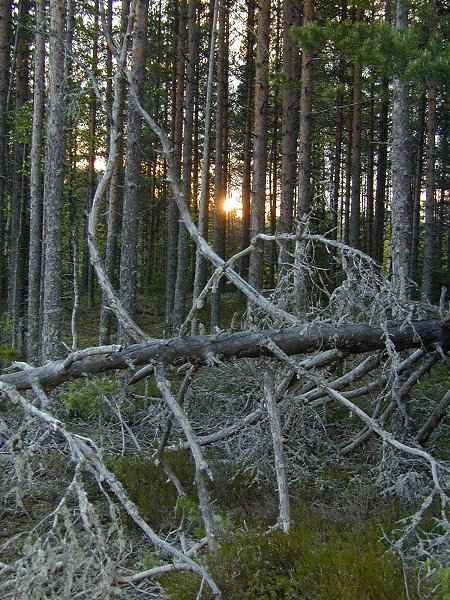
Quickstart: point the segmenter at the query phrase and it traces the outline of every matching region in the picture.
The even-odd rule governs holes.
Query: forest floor
[[[423,583],[423,573],[407,567],[391,552],[388,540],[410,508],[406,503],[380,496],[368,470],[370,443],[362,463],[359,455],[341,465],[325,465],[317,476],[295,481],[290,488],[292,527],[287,535],[272,526],[277,522],[278,500],[274,484],[255,475],[255,470],[230,464],[219,450],[208,450],[207,457],[215,476],[211,491],[220,546],[216,555],[202,551],[201,559],[221,589],[225,600],[398,600],[450,600],[450,591],[446,582],[449,573],[440,574],[441,582],[434,580]],[[142,382],[130,390],[123,386],[123,375],[118,375],[65,384],[53,394],[68,429],[92,437],[104,450],[105,462],[122,483],[148,523],[156,530],[171,539],[182,527],[187,540],[194,542],[205,535],[194,487],[194,466],[186,450],[166,452],[166,457],[187,492],[181,500],[172,485],[154,461],[159,431],[145,432],[143,417],[158,402],[159,392],[154,384]],[[66,455],[56,450],[39,459],[39,469],[33,494],[22,497],[22,510],[11,519],[7,511],[3,513],[0,523],[0,543],[12,536],[31,529],[52,511],[64,488],[70,481],[71,466]],[[200,580],[195,574],[176,572],[159,578],[151,597],[172,600],[194,600],[199,597]],[[159,564],[158,555],[142,541],[140,534],[126,516],[122,515],[124,527],[134,547],[128,561],[131,570],[141,571]],[[140,321],[150,336],[164,337],[163,306],[157,300],[141,307]],[[81,347],[97,344],[96,330],[98,321],[96,311],[86,307],[80,317]],[[125,435],[109,407],[121,405],[121,417],[137,434],[139,450]],[[93,480],[88,491],[103,521],[108,522],[108,510]],[[226,317],[229,321],[239,304],[239,298],[231,296],[226,301]],[[130,591],[123,590],[123,598],[145,598],[139,587]],[[0,358],[6,364],[10,358],[5,348]],[[207,599],[211,597],[205,587],[200,597]],[[438,583],[442,583],[436,594],[429,591]],[[444,387],[448,384],[444,379],[433,383]]]

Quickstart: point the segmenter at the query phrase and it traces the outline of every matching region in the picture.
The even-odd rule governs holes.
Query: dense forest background
[[[142,104],[169,133],[177,168],[195,222],[201,211],[201,228],[215,250],[224,258],[247,246],[257,232],[291,233],[297,222],[308,217],[310,231],[328,234],[368,253],[389,273],[411,278],[406,294],[436,302],[449,277],[448,146],[448,18],[443,2],[413,2],[409,8],[384,2],[300,3],[281,2],[219,6],[212,92],[213,112],[206,155],[204,123],[213,3],[161,2],[138,4],[136,32],[128,42],[129,64]],[[99,177],[107,162],[115,64],[101,28],[103,17],[117,41],[123,36],[130,3],[109,2],[101,17],[99,2],[56,4],[3,1],[1,18],[0,139],[0,226],[4,325],[10,329],[10,345],[29,356],[58,356],[67,337],[67,309],[73,296],[74,268],[78,273],[78,291],[99,323],[99,338],[104,341],[117,331],[88,260],[87,219]],[[152,296],[152,305],[165,320],[167,333],[178,329],[186,316],[194,285],[195,251],[182,226],[167,178],[167,165],[159,143],[125,93],[117,114],[119,134],[115,172],[103,201],[97,232],[108,276],[131,315],[144,310]],[[274,247],[260,264],[260,252],[239,261],[239,272],[258,288],[273,288],[288,254]],[[220,325],[220,286],[211,304],[211,330]],[[200,281],[205,280],[207,267],[201,265]],[[201,190],[201,169],[207,177]]]
[[[367,600],[450,597],[449,445],[450,253],[449,90],[449,9],[442,0],[373,0],[325,2],[317,0],[0,0],[0,358],[6,371],[0,376],[0,447],[2,500],[0,518],[0,594],[5,598],[259,598]],[[364,542],[359,543],[347,532],[353,528]]]

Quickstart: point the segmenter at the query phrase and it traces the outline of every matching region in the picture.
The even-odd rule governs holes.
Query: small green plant
[[[438,594],[435,600],[450,600],[450,567],[442,568],[437,571],[435,576],[435,580],[439,586]]]
[[[87,380],[81,380],[69,383],[62,395],[63,400],[70,416],[84,419],[88,419],[95,415],[100,414],[104,408],[103,396],[116,394],[120,391],[120,386],[119,382],[112,379],[106,379],[93,381]]]
[[[0,346],[0,366],[2,367],[7,366],[14,361],[20,359],[22,355],[18,351],[13,348],[6,346]]]
[[[207,558],[208,568],[228,600],[405,600],[403,573],[400,562],[388,552],[380,540],[380,529],[376,526],[346,528],[329,522],[323,518],[306,512],[298,516],[298,524],[287,534],[277,531],[267,534],[260,530],[240,532],[223,541],[217,556]],[[188,573],[176,573],[163,577],[161,581],[171,600],[189,600],[196,597],[199,585],[198,579]],[[417,597],[410,591],[411,600]]]
[[[144,519],[153,527],[157,529],[164,529],[173,526],[175,508],[178,512],[184,508],[196,525],[200,525],[196,503],[190,496],[193,492],[194,468],[189,459],[188,452],[180,451],[166,454],[165,458],[183,485],[188,497],[177,503],[178,499],[176,490],[161,467],[148,460],[135,456],[112,457],[107,460],[108,467],[112,470],[127,490],[132,500],[137,504]]]

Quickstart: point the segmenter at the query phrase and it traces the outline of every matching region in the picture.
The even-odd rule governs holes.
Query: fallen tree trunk
[[[0,381],[22,390],[31,388],[32,380],[49,389],[69,380],[114,370],[133,368],[156,361],[172,364],[187,362],[207,364],[216,357],[223,360],[235,358],[270,356],[269,341],[275,344],[287,355],[304,354],[334,348],[351,355],[384,349],[386,341],[385,329],[365,324],[346,324],[337,326],[330,324],[319,324],[315,323],[275,330],[247,331],[235,333],[223,333],[213,336],[202,336],[182,337],[165,340],[152,340],[123,348],[117,347],[93,348],[76,353],[65,359],[51,362],[43,366],[7,374],[0,377]],[[397,350],[421,347],[429,348],[438,343],[445,351],[450,348],[450,332],[447,324],[436,320],[425,320],[402,326],[394,322],[387,324],[387,331],[391,342]]]

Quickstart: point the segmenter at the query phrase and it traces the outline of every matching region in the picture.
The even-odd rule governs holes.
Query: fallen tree
[[[19,371],[2,375],[0,381],[13,386],[18,390],[30,389],[34,381],[47,389],[55,387],[66,381],[109,371],[131,369],[155,362],[178,364],[188,362],[206,364],[219,360],[238,358],[251,358],[274,355],[269,343],[274,344],[288,356],[335,348],[347,354],[359,354],[383,349],[388,341],[398,351],[419,347],[430,348],[437,345],[445,352],[450,348],[450,332],[448,323],[435,320],[426,320],[408,324],[388,323],[385,328],[361,324],[346,324],[338,326],[326,323],[312,323],[278,330],[246,331],[232,333],[226,332],[211,336],[196,336],[154,340],[124,347],[118,346],[108,346],[92,348],[72,353],[64,359],[49,362],[43,366],[33,368],[23,363],[15,363]]]

